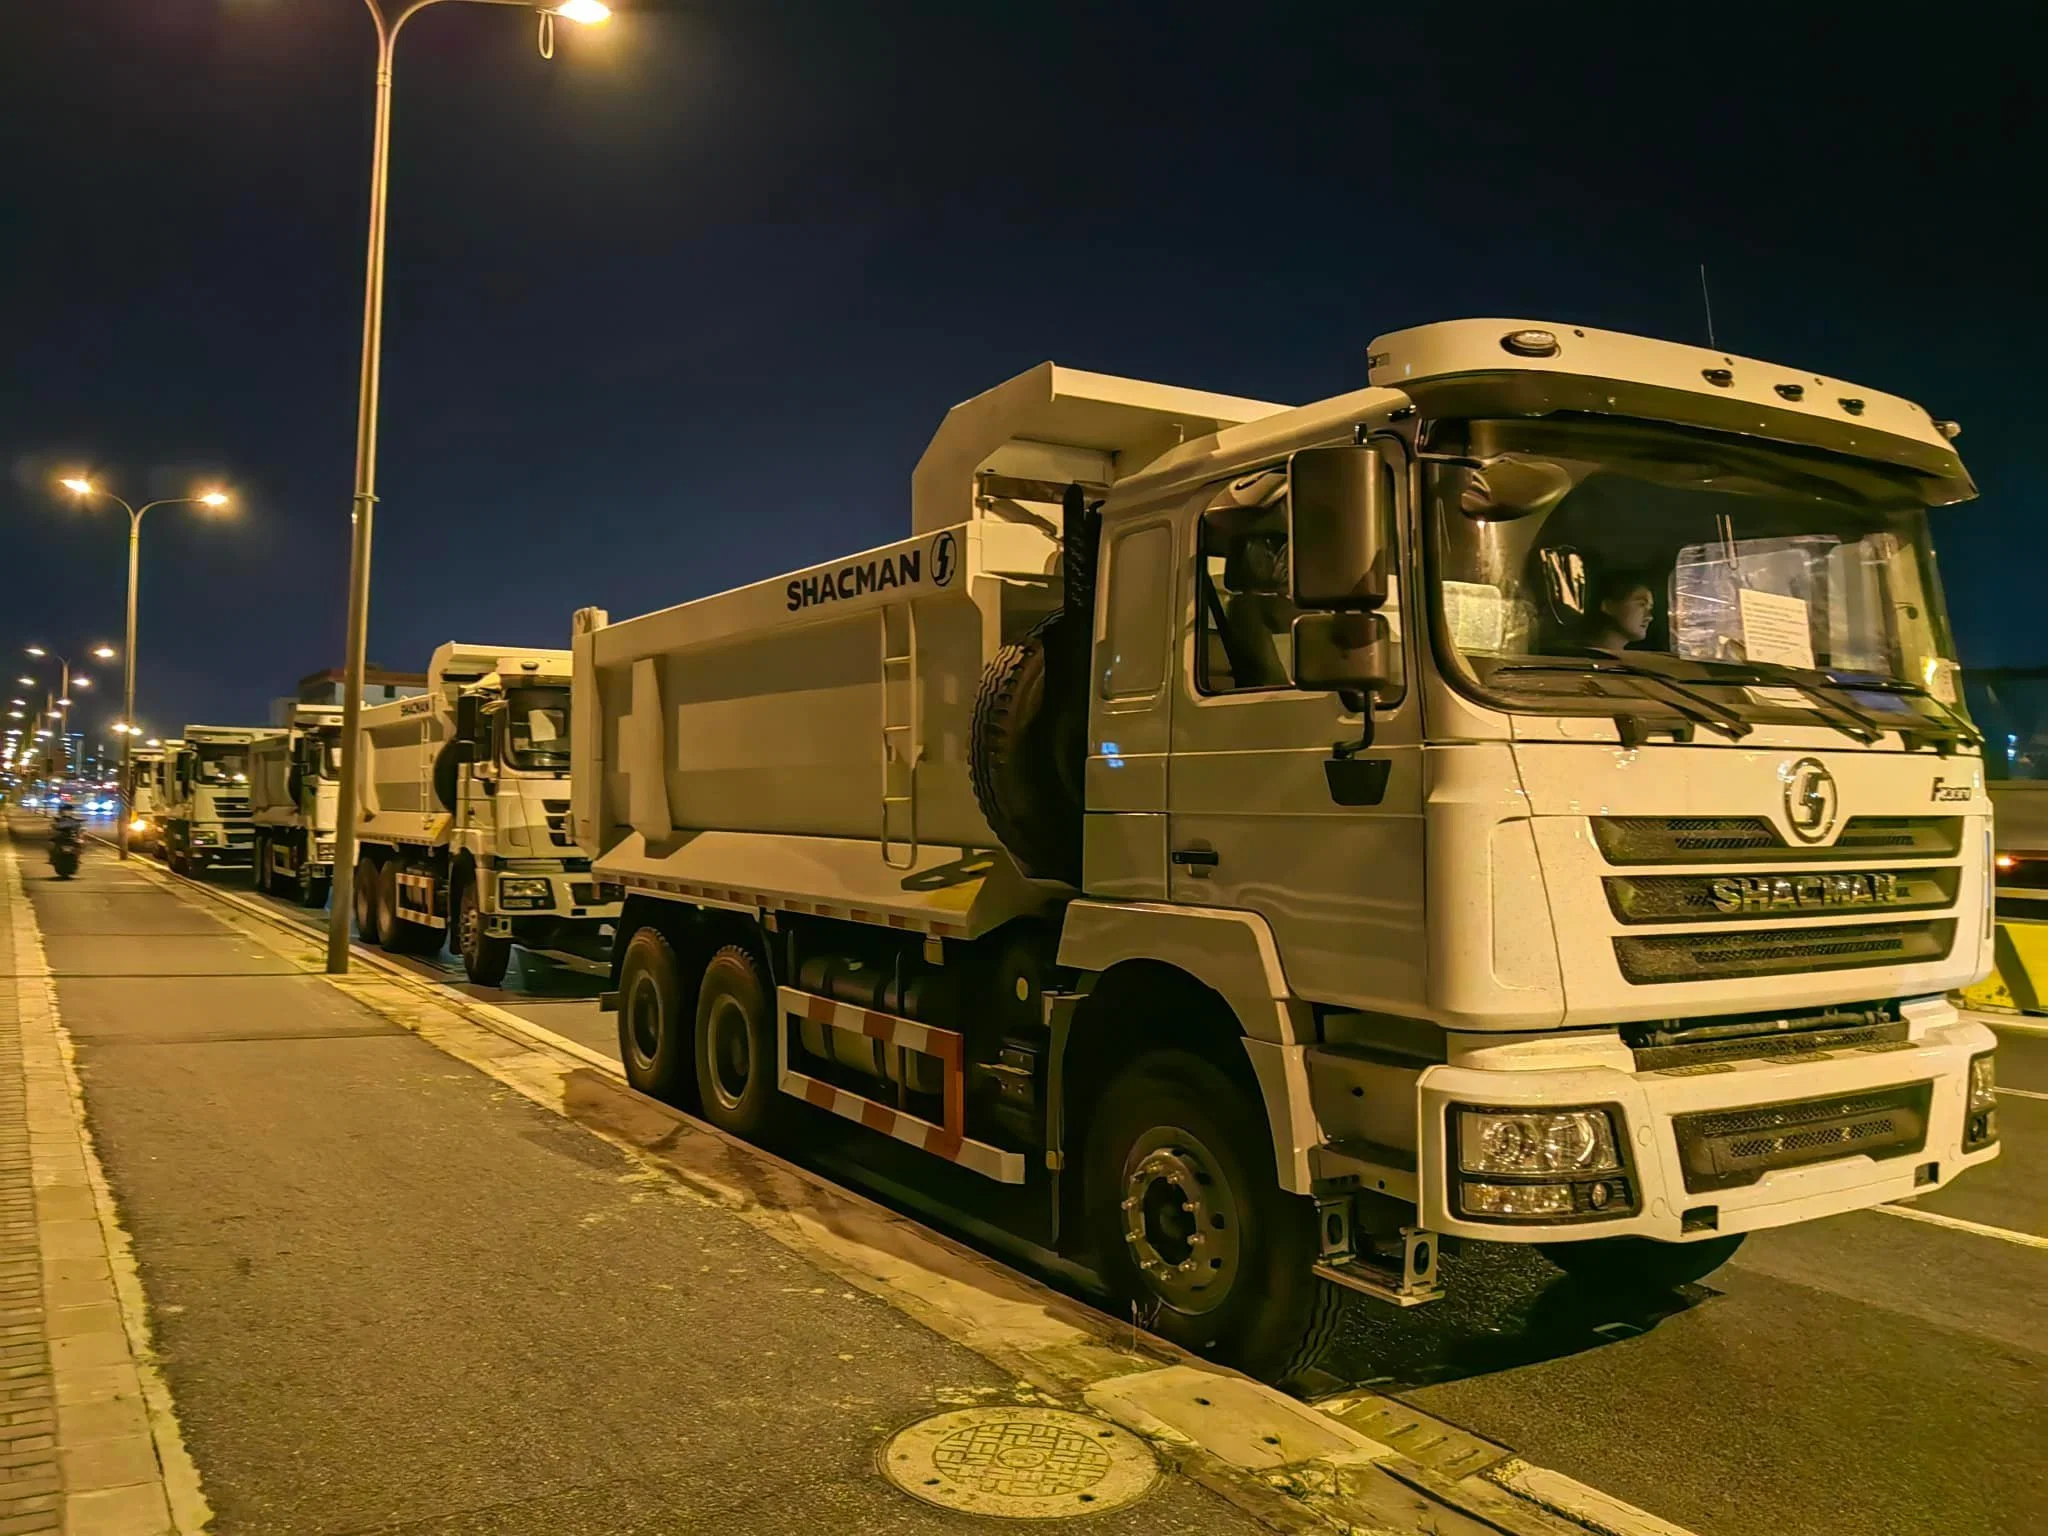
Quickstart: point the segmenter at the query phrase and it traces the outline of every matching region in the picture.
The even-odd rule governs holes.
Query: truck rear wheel
[[[358,860],[352,890],[355,923],[359,939],[367,943],[380,943],[381,922],[379,912],[380,871],[377,861],[367,855]]]
[[[1102,1277],[1148,1328],[1185,1348],[1220,1359],[1263,1379],[1284,1381],[1310,1367],[1333,1342],[1351,1295],[1311,1273],[1320,1251],[1312,1203],[1279,1189],[1267,1130],[1255,1099],[1210,1062],[1185,1051],[1151,1052],[1128,1065],[1102,1092],[1086,1144],[1085,1195]]]
[[[1612,1294],[1659,1295],[1705,1278],[1731,1259],[1744,1240],[1744,1234],[1735,1234],[1677,1244],[1632,1236],[1539,1245],[1544,1257],[1578,1284]]]
[[[404,917],[400,909],[398,880],[402,867],[400,859],[389,858],[378,872],[376,912],[378,943],[388,952],[396,954],[418,954],[439,946],[440,931]]]
[[[693,1071],[694,1021],[685,1015],[680,964],[667,939],[654,927],[638,928],[626,944],[620,972],[618,1022],[621,1061],[630,1087],[655,1098],[684,1108]]]
[[[502,983],[508,968],[512,947],[510,939],[487,934],[476,877],[472,873],[461,879],[457,901],[456,944],[468,979],[478,986],[496,987]]]
[[[754,956],[745,948],[733,944],[717,951],[706,967],[698,994],[695,1035],[695,1069],[702,1117],[726,1132],[747,1139],[760,1138],[775,1128],[786,1102],[777,1083],[777,1054],[774,1016],[766,981]]]

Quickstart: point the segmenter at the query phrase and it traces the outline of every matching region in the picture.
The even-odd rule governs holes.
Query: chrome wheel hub
[[[1240,1264],[1242,1229],[1237,1202],[1214,1155],[1197,1137],[1177,1127],[1159,1127],[1140,1138],[1127,1158],[1122,1209],[1125,1239],[1132,1259],[1148,1286],[1164,1304],[1184,1313],[1199,1314],[1217,1307],[1234,1288]]]

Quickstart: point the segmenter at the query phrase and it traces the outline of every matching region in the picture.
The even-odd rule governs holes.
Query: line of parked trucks
[[[354,917],[364,937],[399,952],[449,945],[477,981],[499,981],[512,947],[607,958],[626,1078],[735,1135],[774,1141],[838,1117],[874,1178],[1009,1237],[1072,1256],[1159,1333],[1276,1378],[1312,1364],[1357,1295],[1409,1306],[1439,1297],[1444,1242],[1530,1243],[1583,1281],[1667,1288],[1710,1273],[1751,1231],[1927,1193],[1998,1153],[1992,1034],[1947,1001],[1990,967],[1992,850],[1979,738],[1962,710],[1925,513],[1975,496],[1946,424],[1904,399],[1767,363],[1586,328],[1483,319],[1424,327],[1374,341],[1367,387],[1299,409],[1043,365],[952,409],[914,471],[909,536],[888,546],[624,621],[578,611],[567,651],[443,645],[422,694],[362,712]],[[311,709],[269,731],[193,726],[146,763],[135,814],[180,870],[237,864],[309,905],[327,896],[342,745],[336,712]]]

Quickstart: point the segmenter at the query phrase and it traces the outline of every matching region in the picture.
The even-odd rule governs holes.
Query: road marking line
[[[2030,1248],[2048,1250],[2048,1238],[1927,1211],[1919,1210],[1894,1204],[1886,1204],[1873,1208],[1880,1213],[1991,1238]]]
[[[1995,1089],[1999,1095],[2011,1096],[2030,1099],[2048,1101],[2048,1092],[2039,1091],[2000,1086]]]

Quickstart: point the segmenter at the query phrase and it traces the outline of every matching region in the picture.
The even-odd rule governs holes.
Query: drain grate
[[[891,1481],[911,1495],[942,1508],[984,1515],[1031,1519],[1066,1518],[1122,1508],[1146,1494],[1157,1479],[1157,1466],[1150,1452],[1135,1436],[1100,1419],[1061,1410],[1033,1407],[967,1408],[928,1418],[900,1432],[882,1449],[882,1468]]]

